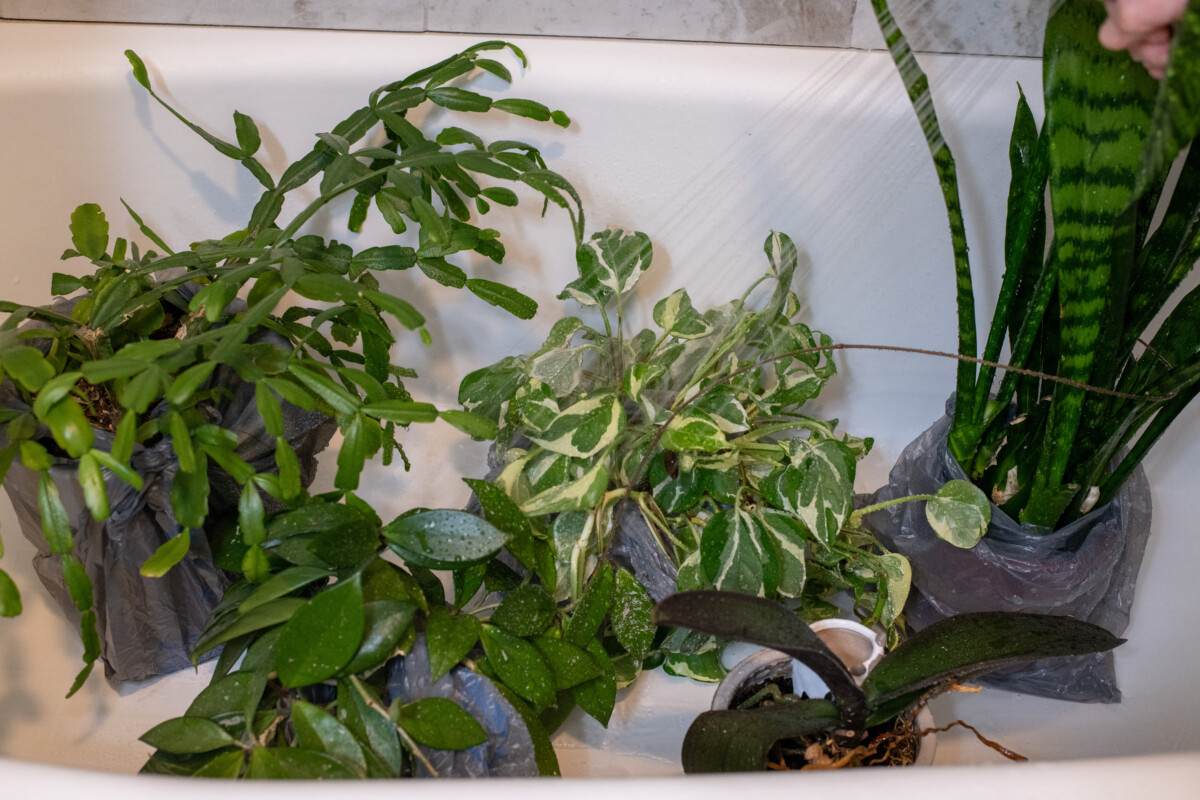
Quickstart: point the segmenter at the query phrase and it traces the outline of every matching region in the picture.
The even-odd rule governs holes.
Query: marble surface
[[[122,22],[389,31],[534,35],[837,47],[880,49],[883,44],[868,0],[689,0],[611,0],[599,6],[594,0],[174,0],[168,4],[157,0],[0,0],[0,18],[92,22]],[[892,11],[917,50],[927,52],[1023,56],[1040,56],[1042,27],[1051,0],[891,0]]]

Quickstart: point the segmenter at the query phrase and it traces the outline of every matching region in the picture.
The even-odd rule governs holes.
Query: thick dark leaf
[[[274,748],[259,747],[253,750],[247,775],[253,779],[302,779],[315,780],[352,779],[356,777],[352,771],[336,759],[321,752],[296,747]]]
[[[761,771],[765,769],[768,752],[774,743],[782,739],[814,734],[837,725],[840,719],[836,705],[822,700],[807,700],[742,710],[717,710],[705,712],[696,718],[685,735],[682,751],[682,764],[685,773]]]
[[[143,735],[140,740],[152,746],[172,753],[191,754],[201,753],[219,749],[237,743],[220,725],[207,719],[196,717],[178,717],[159,724]]]
[[[615,582],[613,567],[608,562],[602,562],[597,567],[578,601],[572,614],[563,624],[564,639],[579,646],[585,646],[589,639],[593,638],[608,615],[613,602]]]
[[[377,668],[393,655],[400,640],[410,628],[417,608],[415,604],[398,601],[378,601],[364,604],[365,631],[361,645],[352,660],[341,670],[345,674],[359,674]]]
[[[523,638],[543,634],[553,621],[558,608],[553,598],[541,585],[526,584],[508,593],[491,617],[491,623]]]
[[[761,598],[719,591],[696,591],[676,594],[661,601],[654,611],[654,621],[660,625],[683,627],[735,641],[743,641],[781,651],[804,663],[816,672],[831,690],[849,726],[861,724],[866,712],[865,698],[847,669],[838,658],[796,614],[777,603]]]
[[[871,671],[862,687],[872,709],[895,697],[950,680],[983,674],[998,667],[1035,659],[1102,652],[1116,647],[1124,641],[1096,625],[1067,617],[999,612],[982,612],[957,615],[938,622],[914,634],[888,655]]]
[[[538,650],[528,642],[491,625],[481,625],[481,638],[489,664],[503,682],[515,692],[539,710],[555,703],[556,690],[554,677]]]
[[[351,768],[361,777],[365,776],[367,768],[366,761],[361,747],[351,732],[330,713],[312,704],[296,699],[291,706],[291,720],[295,734],[297,747],[324,753]]]

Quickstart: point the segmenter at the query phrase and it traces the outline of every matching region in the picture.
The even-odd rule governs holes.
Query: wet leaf
[[[488,742],[488,734],[473,716],[452,700],[438,697],[427,697],[411,703],[393,705],[392,712],[398,725],[417,742],[439,750],[463,750]]]
[[[276,655],[276,668],[280,681],[287,687],[303,686],[325,680],[337,674],[354,656],[362,640],[365,622],[360,576],[356,575],[316,595],[297,610],[282,629]]]

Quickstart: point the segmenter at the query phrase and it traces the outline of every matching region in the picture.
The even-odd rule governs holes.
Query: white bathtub
[[[645,230],[655,242],[656,264],[641,286],[655,298],[685,283],[700,308],[729,299],[766,267],[761,242],[772,228],[793,236],[805,263],[798,282],[812,325],[845,342],[897,344],[944,350],[955,348],[950,248],[944,212],[925,146],[886,54],[801,48],[524,38],[531,65],[510,92],[568,111],[576,121],[569,131],[491,116],[469,120],[489,138],[514,137],[542,143],[551,164],[581,189],[591,231],[609,224]],[[242,224],[257,194],[256,183],[153,104],[130,78],[124,48],[140,52],[165,95],[197,122],[231,137],[234,108],[255,117],[264,133],[265,164],[276,173],[380,85],[461,49],[481,37],[46,23],[0,22],[0,281],[5,299],[43,303],[59,255],[69,244],[68,215],[81,202],[100,202],[118,234],[141,240],[118,201],[124,197],[169,243],[218,236]],[[573,793],[681,791],[712,797],[749,782],[783,788],[877,790],[886,779],[897,796],[969,790],[975,796],[1182,794],[1200,778],[1200,697],[1194,679],[1200,644],[1194,621],[1200,542],[1189,507],[1200,466],[1200,411],[1193,407],[1147,461],[1156,515],[1127,644],[1115,654],[1125,702],[1114,706],[1077,705],[995,692],[941,698],[934,708],[940,720],[964,719],[1037,764],[1012,765],[965,733],[942,735],[935,770],[855,774],[649,780],[679,773],[678,750],[687,722],[708,703],[712,688],[654,672],[624,694],[608,729],[573,717],[555,739],[565,774],[594,778],[572,784]],[[0,623],[0,786],[67,797],[73,786],[94,796],[131,798],[161,793],[160,779],[131,778],[150,750],[136,738],[155,723],[182,712],[207,679],[204,669],[116,690],[96,676],[71,701],[62,698],[80,664],[76,638],[37,583],[9,504],[2,500],[3,563],[24,590],[25,614]],[[569,226],[560,211],[539,220],[531,193],[516,214],[494,211],[487,223],[502,230],[509,250],[504,277],[542,303],[537,319],[523,325],[470,298],[417,280],[410,291],[430,320],[433,346],[406,339],[395,358],[420,369],[417,396],[451,406],[459,377],[506,354],[535,349],[563,307],[554,297],[575,268]],[[1006,148],[1018,81],[1032,98],[1040,96],[1040,62],[1023,59],[940,55],[924,59],[959,166],[979,295],[997,287],[1007,184]],[[876,449],[860,469],[860,489],[879,486],[898,451],[937,416],[953,382],[954,363],[916,356],[856,352],[845,356],[820,408],[854,434],[875,436]],[[458,477],[479,475],[481,448],[436,425],[409,434],[414,473],[370,465],[363,492],[387,516],[414,505],[461,505],[469,494]],[[553,782],[507,781],[490,790],[528,795],[560,791]],[[213,788],[174,780],[168,789],[180,798]],[[353,796],[394,791],[375,784],[341,789]],[[323,234],[349,240],[335,219],[323,218]],[[447,788],[428,782],[403,791],[440,794]]]

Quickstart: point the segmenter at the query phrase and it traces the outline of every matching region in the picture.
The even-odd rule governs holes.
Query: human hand
[[[1165,76],[1173,24],[1181,18],[1187,5],[1187,0],[1104,0],[1108,17],[1099,30],[1099,41],[1105,47],[1112,50],[1128,49],[1132,57],[1144,65],[1152,77],[1159,80]]]

